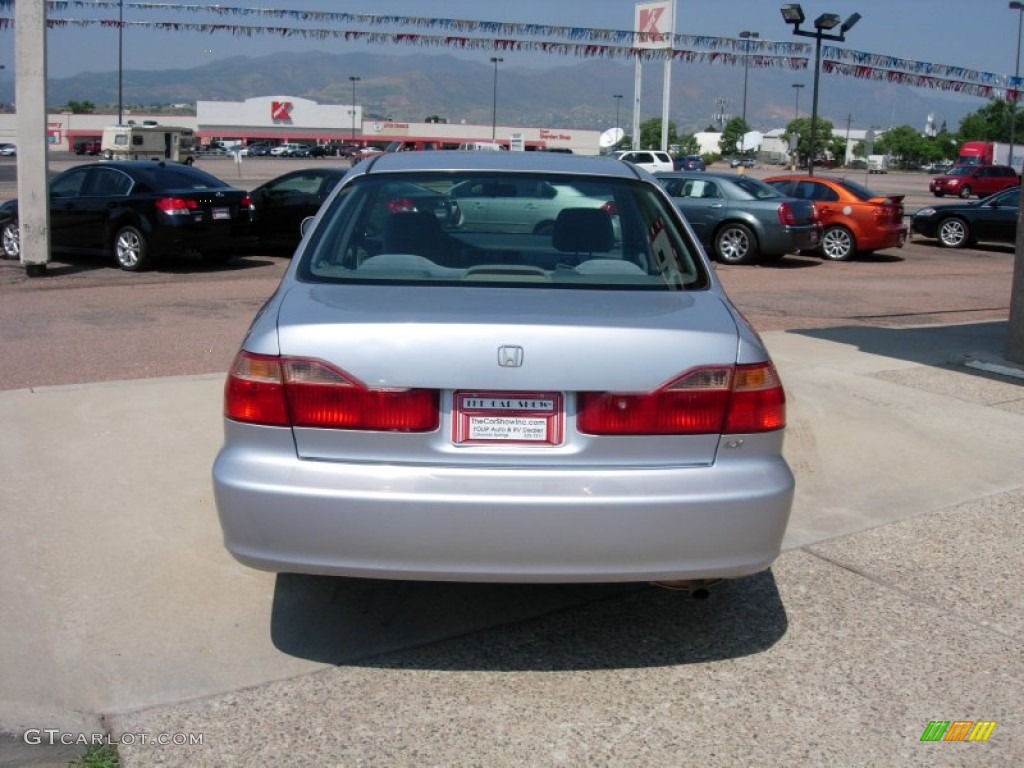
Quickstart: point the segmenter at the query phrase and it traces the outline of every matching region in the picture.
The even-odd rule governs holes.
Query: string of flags
[[[84,10],[127,8],[142,12],[206,13],[227,17],[253,17],[284,20],[282,25],[189,22],[47,17],[48,29],[99,26],[232,35],[242,37],[270,36],[325,40],[333,39],[377,45],[408,45],[422,47],[507,52],[533,52],[587,58],[633,59],[795,70],[810,69],[812,47],[806,43],[677,34],[673,36],[671,48],[636,47],[641,35],[635,31],[448,18],[210,5],[106,0],[47,0],[48,14]],[[822,47],[822,71],[826,74],[950,91],[985,98],[1018,92],[1024,84],[1024,78],[829,46]],[[374,29],[366,30],[292,26],[296,23],[365,25]],[[378,31],[382,28],[409,27],[443,34]],[[14,26],[14,19],[0,16],[0,31]],[[0,10],[12,8],[15,0],[0,0]]]

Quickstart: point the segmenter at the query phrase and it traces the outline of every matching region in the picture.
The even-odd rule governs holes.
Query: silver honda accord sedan
[[[735,577],[767,569],[778,555],[792,502],[794,478],[782,455],[785,415],[784,388],[761,340],[728,299],[695,236],[662,187],[644,170],[614,159],[526,152],[411,152],[376,156],[352,168],[310,224],[279,287],[255,318],[226,378],[224,413],[225,440],[212,472],[226,548],[242,563],[263,570],[369,578],[489,582],[693,582]],[[536,199],[527,196],[517,213],[509,191],[526,183],[578,190],[587,202],[555,211],[551,228],[524,228]],[[452,189],[471,182],[482,192],[473,203],[486,206],[488,188],[501,200],[501,216],[463,217]],[[412,184],[439,194],[413,201],[402,194]]]

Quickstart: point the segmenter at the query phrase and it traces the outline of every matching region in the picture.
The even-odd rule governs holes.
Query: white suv
[[[652,172],[663,171],[674,171],[674,165],[671,157],[667,152],[654,150],[626,150],[617,152],[614,154],[619,160],[624,160]]]

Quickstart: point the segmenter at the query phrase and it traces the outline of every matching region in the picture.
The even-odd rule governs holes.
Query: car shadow
[[[236,256],[224,264],[205,261],[195,256],[163,256],[150,269],[135,273],[123,271],[110,257],[99,255],[71,255],[61,254],[52,258],[46,265],[45,277],[54,278],[84,274],[100,274],[107,271],[112,279],[139,279],[146,275],[171,274],[175,275],[246,270],[278,265],[279,260],[262,256]],[[17,262],[10,260],[4,262],[5,266],[21,268]]]
[[[919,327],[842,326],[825,328],[791,329],[786,332],[857,347],[860,351],[925,365],[947,368],[960,362],[965,358],[986,355],[1000,356],[1005,351],[1009,330],[1008,320]],[[963,368],[964,373],[973,369]]]
[[[900,263],[906,261],[906,258],[891,252],[875,252],[862,252],[857,254],[853,260],[868,263]]]
[[[756,263],[760,268],[771,269],[787,270],[817,267],[823,265],[823,260],[818,256],[798,254],[786,254],[783,258],[774,260],[762,261]]]
[[[646,585],[518,585],[380,581],[280,574],[277,579],[271,619],[271,639],[277,649],[295,657],[336,665],[445,670],[582,670],[665,666],[742,657],[766,650],[786,634],[788,620],[772,573],[768,571],[712,586],[709,598],[700,601],[683,593]]]

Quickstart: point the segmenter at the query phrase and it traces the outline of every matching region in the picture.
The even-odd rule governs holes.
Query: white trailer
[[[195,136],[193,128],[160,125],[153,121],[147,121],[140,125],[131,123],[104,128],[101,143],[101,154],[106,159],[128,160],[151,159],[185,163],[190,165],[194,162],[195,150]]]
[[[887,155],[869,155],[867,159],[867,169],[869,173],[887,174],[889,166],[889,161]]]

